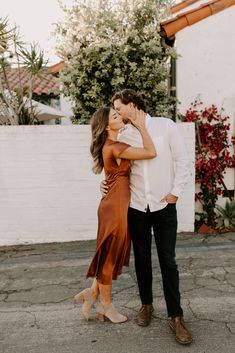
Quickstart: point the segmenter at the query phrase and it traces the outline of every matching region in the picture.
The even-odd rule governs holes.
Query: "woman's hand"
[[[142,110],[140,110],[136,108],[135,111],[134,117],[128,117],[128,119],[134,127],[136,127],[138,130],[145,129],[145,115],[146,113]]]
[[[157,152],[151,137],[145,126],[146,118],[146,113],[142,110],[135,108],[133,116],[129,117],[128,118],[131,123],[134,127],[138,129],[141,136],[142,137],[143,147],[131,147],[131,146],[125,149],[119,156],[121,158],[132,160],[136,160],[151,159],[156,157],[157,156]]]

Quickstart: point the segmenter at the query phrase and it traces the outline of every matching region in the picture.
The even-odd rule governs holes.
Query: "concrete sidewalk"
[[[179,352],[194,353],[234,353],[235,347],[235,234],[230,233],[219,236],[202,237],[196,234],[179,234],[177,246],[177,259],[180,271],[182,302],[188,327],[193,334],[194,340],[191,346],[181,346],[176,342],[167,322],[165,303],[163,299],[162,287],[155,246],[153,246],[154,284],[154,317],[150,326],[145,328],[138,327],[133,321],[140,304],[137,289],[132,257],[130,268],[123,273],[113,287],[113,301],[118,308],[129,317],[129,322],[119,325],[115,325],[109,322],[102,323],[98,321],[94,310],[90,321],[84,321],[80,311],[80,305],[74,305],[72,296],[90,284],[91,280],[85,281],[84,277],[95,246],[94,241],[7,247],[0,248],[0,353],[143,353],[175,353]]]

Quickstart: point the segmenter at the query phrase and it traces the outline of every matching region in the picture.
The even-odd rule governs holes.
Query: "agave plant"
[[[225,207],[224,208],[218,205],[216,205],[217,212],[218,216],[217,223],[217,228],[222,229],[233,229],[231,228],[235,227],[235,201],[226,201]]]

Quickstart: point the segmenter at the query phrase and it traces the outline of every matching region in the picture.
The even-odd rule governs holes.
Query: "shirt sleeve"
[[[121,158],[119,157],[122,152],[129,147],[130,147],[130,145],[122,142],[117,142],[113,145],[112,150],[113,154],[115,159]]]
[[[172,191],[170,193],[178,197],[179,197],[184,187],[187,183],[189,175],[189,160],[184,142],[183,138],[180,133],[178,129],[177,124],[171,120],[169,120],[169,131],[168,129],[170,147],[175,167],[175,174]]]

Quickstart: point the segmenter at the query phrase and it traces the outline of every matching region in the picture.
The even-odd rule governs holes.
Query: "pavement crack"
[[[192,267],[193,261],[194,259],[193,258],[189,258],[188,269],[191,269]]]
[[[2,293],[6,295],[6,296],[3,301],[3,302],[7,303],[7,298],[8,300],[9,294],[7,293]]]
[[[60,287],[64,287],[68,288],[68,286],[67,284],[55,283],[49,283],[51,284],[47,284],[33,287],[20,289],[18,291],[17,289],[7,290],[0,291],[0,294],[9,294],[7,295],[14,294],[19,294],[25,292],[29,292],[33,290],[37,290],[45,287],[56,286]]]
[[[34,321],[32,325],[30,326],[33,327],[37,327],[35,328],[40,329],[40,325],[37,323],[37,319],[35,313],[30,311],[24,311],[27,313],[32,316]]]
[[[25,288],[27,289],[13,290],[6,290],[0,291],[0,294],[7,294],[8,296],[12,294],[19,294],[23,292],[28,292],[34,289],[35,288]]]
[[[226,272],[225,278],[227,285],[228,283],[231,287],[235,288],[235,285],[232,280],[228,279],[228,276],[231,276],[231,272],[230,274],[227,270]]]
[[[36,304],[39,306],[40,309],[42,306],[43,310],[38,310],[38,309],[34,311],[32,306],[31,305],[32,310],[31,311],[25,310],[22,308],[19,310],[12,310],[11,308],[8,310],[5,309],[3,310],[0,309],[0,313],[7,313],[5,314],[14,313],[14,314],[21,313],[25,313],[25,312],[30,314],[30,313],[34,315],[36,317],[34,313],[41,312],[48,312],[44,310],[44,305],[40,304]],[[78,309],[74,306],[76,305],[72,306],[69,306],[71,307],[65,308],[63,306],[63,311],[75,311],[73,310]],[[55,309],[53,307],[53,311],[50,307],[50,312],[61,312],[61,308]],[[36,324],[39,326],[41,326],[38,323]],[[50,304],[54,304],[56,303],[52,303]]]
[[[1,295],[5,296],[4,297],[4,298],[0,300],[0,301],[5,302],[6,298],[7,298],[7,294],[6,293]]]
[[[235,335],[235,333],[229,325],[231,323],[226,322],[225,325],[225,326],[229,332],[230,334]]]
[[[187,301],[187,306],[191,313],[193,317],[197,320],[198,320],[198,318],[191,306],[191,304],[190,299],[186,299]]]
[[[60,300],[51,301],[39,302],[31,302],[27,300],[12,300],[8,301],[4,300],[4,302],[9,303],[26,303],[30,306],[35,305],[40,305],[55,304],[59,304],[69,300],[72,300],[71,297],[66,297],[68,298],[64,298]]]

